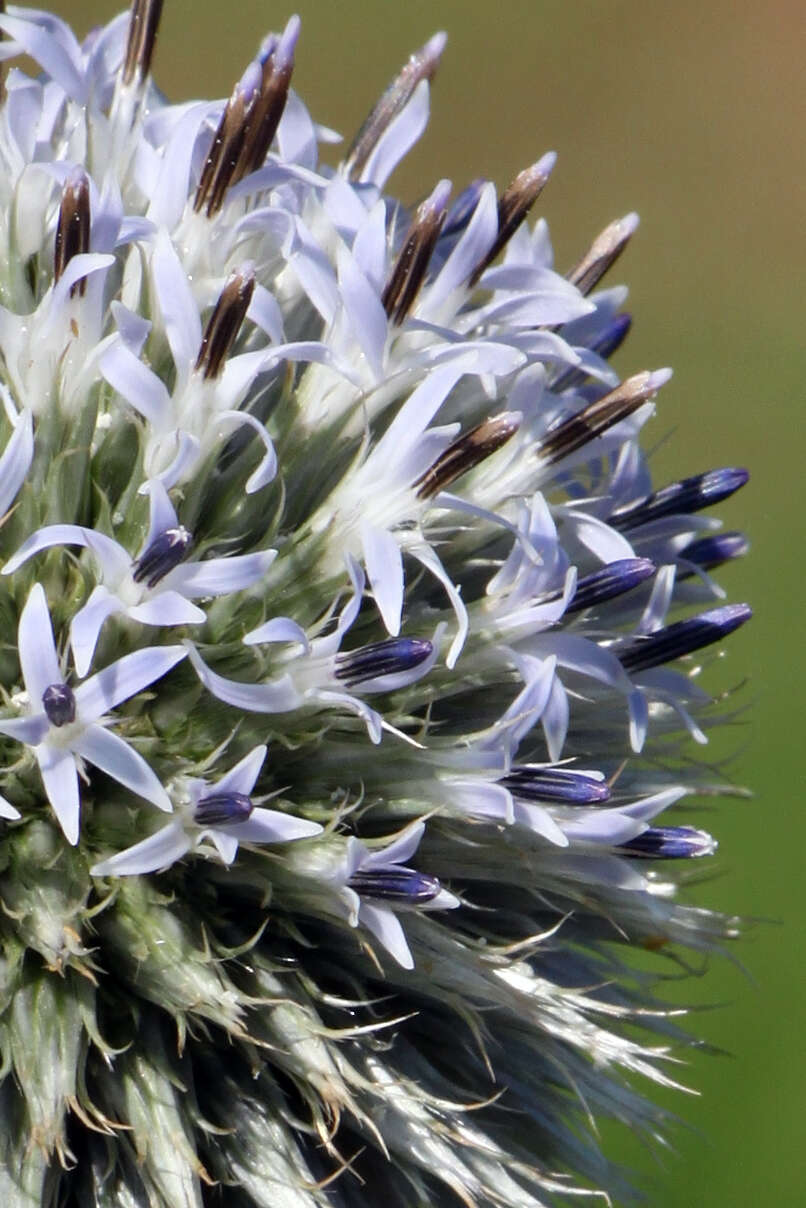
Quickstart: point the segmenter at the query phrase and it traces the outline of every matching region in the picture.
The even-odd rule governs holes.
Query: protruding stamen
[[[194,211],[201,212],[204,208],[208,217],[212,217],[221,207],[228,188],[235,182],[235,173],[243,148],[246,130],[246,117],[253,104],[258,83],[257,68],[253,62],[236,86],[223,112],[201,174],[194,200]]]
[[[628,592],[653,575],[656,569],[655,564],[650,560],[643,557],[617,560],[578,580],[574,595],[566,608],[566,615],[597,605]]]
[[[436,71],[447,39],[445,34],[440,32],[435,35],[422,47],[414,53],[398,75],[387,88],[362,125],[351,146],[344,164],[344,170],[348,178],[354,180],[359,178],[371,154],[385,130],[406,105],[419,83],[425,79],[431,81]]]
[[[628,313],[617,314],[589,346],[590,350],[605,360],[609,359],[623,344],[632,327],[632,318]],[[564,372],[552,382],[552,391],[557,392],[583,384],[590,375],[584,370],[572,368]]]
[[[726,562],[745,556],[749,549],[749,543],[745,535],[739,532],[729,532],[711,535],[694,541],[680,552],[679,557],[705,570],[715,569]],[[691,576],[694,572],[681,567],[677,573],[678,580]]]
[[[441,892],[441,885],[437,878],[403,866],[390,866],[373,870],[358,870],[347,882],[348,886],[358,894],[381,901],[406,906],[416,907],[434,900]]]
[[[217,378],[240,329],[254,293],[255,275],[253,265],[247,264],[232,273],[224,287],[206,324],[194,370],[201,373],[205,380]]]
[[[133,578],[136,583],[145,582],[148,588],[152,588],[182,561],[192,544],[192,534],[181,525],[167,529],[154,539],[139,558],[133,564]]]
[[[753,615],[747,604],[734,604],[720,607],[672,624],[648,635],[635,637],[627,645],[613,649],[626,671],[632,673],[643,671],[666,663],[715,643],[741,626]]]
[[[401,324],[412,308],[425,278],[431,257],[445,219],[451,186],[450,181],[442,180],[427,199],[418,207],[382,295],[382,304],[391,321],[397,324]]]
[[[213,793],[201,798],[196,804],[194,811],[194,821],[201,826],[232,825],[244,822],[250,817],[254,807],[250,797],[244,793],[232,792],[230,793]]]
[[[602,804],[610,799],[610,788],[606,782],[583,774],[551,768],[516,765],[499,783],[509,790],[515,797],[530,802],[552,802],[573,806],[584,806]]]
[[[578,288],[583,295],[589,294],[622,253],[639,224],[638,214],[631,213],[606,227],[596,238],[588,251],[568,275],[568,280]]]
[[[60,279],[70,261],[74,256],[88,252],[90,241],[90,201],[89,182],[84,170],[76,169],[68,177],[63,189],[56,231],[54,255],[54,275],[56,282]],[[83,277],[71,287],[71,297],[77,293],[84,296],[87,278]]]
[[[609,525],[621,530],[633,529],[672,514],[689,514],[723,501],[745,485],[749,478],[749,472],[743,468],[727,467],[697,475],[671,484],[634,503],[614,511],[608,519]]]
[[[491,247],[474,270],[468,281],[469,287],[474,287],[484,271],[495,259],[521,224],[548,181],[556,161],[556,154],[550,151],[538,161],[518,174],[498,199],[498,233]]]
[[[433,643],[427,639],[413,638],[391,638],[337,656],[334,674],[336,678],[353,688],[365,681],[379,677],[403,673],[413,670],[422,664],[433,653]]]
[[[432,498],[458,478],[481,463],[504,445],[518,430],[522,421],[521,412],[506,412],[484,421],[458,438],[440,455],[424,475],[413,484],[417,488],[417,498],[422,499]]]
[[[636,857],[662,859],[677,859],[696,858],[712,855],[717,849],[717,841],[707,832],[688,826],[667,826],[663,827],[650,827],[638,836],[618,846],[619,851]]]
[[[652,398],[671,376],[671,370],[663,369],[652,372],[645,371],[627,379],[607,395],[585,407],[578,413],[562,423],[545,437],[536,450],[541,461],[549,465],[554,464],[581,448],[636,411],[643,403]]]
[[[284,111],[294,66],[294,54],[300,30],[300,21],[298,17],[291,17],[280,39],[272,39],[264,45],[260,60],[262,64],[261,81],[256,97],[247,117],[245,135],[240,156],[234,175],[235,180],[239,180],[262,166],[275,135]]]
[[[129,23],[126,50],[122,70],[122,80],[125,85],[140,84],[146,79],[150,71],[159,23],[163,6],[163,0],[132,0]]]
[[[43,693],[42,702],[45,713],[52,726],[61,727],[76,721],[76,698],[70,686],[65,683],[55,683],[48,686]]]

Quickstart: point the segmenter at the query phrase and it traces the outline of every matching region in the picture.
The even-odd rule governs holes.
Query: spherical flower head
[[[151,79],[161,0],[134,0],[130,11],[80,41],[61,19],[16,6],[0,13],[0,61],[33,57],[42,74],[7,69],[0,108],[0,545],[0,845],[5,993],[0,1008],[3,1203],[194,1204],[231,1193],[246,1208],[463,1202],[531,1208],[622,1185],[589,1124],[614,1116],[654,1140],[666,1122],[637,1081],[667,1083],[671,1050],[689,1040],[632,964],[632,950],[712,952],[737,931],[734,921],[676,900],[689,861],[711,859],[718,841],[699,826],[698,796],[718,793],[701,753],[726,695],[709,687],[724,640],[750,617],[748,606],[726,602],[716,572],[748,549],[741,533],[721,533],[712,510],[747,482],[744,469],[688,467],[675,482],[654,484],[641,444],[672,371],[639,369],[621,380],[609,361],[632,329],[624,288],[602,284],[638,229],[632,212],[605,227],[566,276],[556,271],[546,223],[532,215],[557,163],[546,151],[501,190],[488,181],[426,183],[413,207],[386,194],[389,176],[424,131],[445,36],[438,33],[406,61],[334,168],[319,153],[333,134],[313,121],[291,82],[303,45],[298,17],[263,39],[226,100],[174,104]]]

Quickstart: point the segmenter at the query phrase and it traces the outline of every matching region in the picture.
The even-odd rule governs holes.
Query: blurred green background
[[[505,185],[516,171],[552,147],[561,158],[539,206],[550,222],[559,267],[570,266],[599,227],[632,208],[641,212],[642,228],[612,279],[628,280],[636,325],[619,361],[624,372],[671,363],[677,374],[662,396],[652,438],[667,438],[656,456],[658,481],[726,464],[747,464],[753,471],[752,485],[720,510],[728,528],[745,527],[754,542],[751,557],[722,577],[732,598],[752,601],[757,618],[729,644],[728,667],[734,682],[749,674],[743,700],[753,703],[751,721],[731,735],[740,752],[732,774],[755,790],[754,800],[722,803],[712,825],[722,842],[716,876],[698,888],[698,900],[762,919],[734,952],[747,970],[716,960],[705,979],[687,983],[683,994],[696,1004],[723,1004],[693,1020],[698,1032],[731,1056],[696,1054],[681,1074],[702,1096],[666,1096],[691,1127],[674,1132],[672,1154],[646,1155],[622,1135],[607,1139],[612,1149],[644,1171],[650,1202],[660,1208],[735,1205],[795,1206],[806,1203],[804,1150],[806,989],[804,926],[803,700],[804,478],[806,198],[806,9],[801,0],[760,4],[737,0],[564,0],[506,0],[493,5],[467,0],[411,0],[401,5],[369,0],[298,0],[304,25],[294,82],[316,119],[349,136],[409,53],[438,28],[451,37],[435,86],[430,130],[390,184],[405,200],[417,199],[444,175],[460,187],[479,174]],[[159,84],[171,98],[226,95],[267,29],[281,27],[292,10],[255,0],[167,0],[155,68]],[[60,0],[52,6],[81,33],[118,10],[115,0]]]

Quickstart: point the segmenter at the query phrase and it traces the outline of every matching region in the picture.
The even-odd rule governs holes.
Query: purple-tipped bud
[[[639,225],[638,214],[630,213],[623,218],[613,222],[598,235],[585,255],[568,275],[568,280],[578,288],[583,295],[589,294],[621,254]]]
[[[712,855],[718,847],[716,840],[707,832],[688,826],[666,826],[664,827],[650,827],[638,836],[618,846],[619,851],[635,857],[658,859],[686,859]]]
[[[181,525],[166,530],[157,536],[133,564],[133,578],[136,583],[145,582],[149,588],[153,587],[182,561],[192,544],[192,534]]]
[[[727,562],[744,556],[749,551],[749,543],[745,535],[739,532],[726,532],[712,535],[696,540],[681,551],[679,557],[705,570],[711,570]],[[678,579],[690,577],[693,572],[685,568],[679,568],[677,575]]]
[[[476,284],[484,271],[495,259],[524,220],[548,181],[556,162],[556,153],[550,151],[534,164],[520,172],[498,199],[498,233],[491,247],[473,271],[467,283],[471,288]]]
[[[466,228],[478,204],[482,190],[486,182],[483,178],[476,178],[459,194],[450,208],[446,217],[441,237],[444,240],[461,235]]]
[[[214,379],[218,376],[241,327],[252,298],[255,286],[255,273],[252,264],[247,264],[231,274],[218,299],[206,325],[195,366],[196,371],[201,373],[205,380]]]
[[[517,765],[499,782],[516,797],[528,802],[551,802],[572,806],[602,805],[610,799],[610,789],[606,782],[583,774],[551,768]]]
[[[618,509],[609,517],[608,524],[621,530],[632,529],[672,514],[690,514],[725,500],[746,484],[749,479],[749,473],[746,469],[735,467],[726,467],[690,477],[667,486],[637,502]]]
[[[436,72],[447,38],[445,33],[440,32],[434,35],[426,44],[413,54],[397,76],[387,88],[364,122],[355,138],[344,163],[344,170],[349,179],[358,180],[381,137],[390,124],[406,105],[420,82],[425,79],[431,80]]]
[[[433,654],[433,643],[427,639],[413,638],[391,638],[337,656],[334,676],[351,687],[379,677],[404,673],[415,669]]]
[[[78,167],[72,171],[64,184],[58,217],[54,249],[54,278],[58,282],[73,257],[89,251],[91,222],[89,182],[86,173]],[[83,277],[71,287],[71,297],[77,293],[84,296],[87,278]]]
[[[632,317],[626,312],[615,316],[610,322],[589,345],[590,350],[605,360],[609,359],[623,344],[632,327]],[[582,369],[569,369],[559,375],[552,383],[552,390],[556,393],[580,386],[589,378],[588,372]]]
[[[406,867],[390,865],[386,868],[358,871],[347,881],[348,886],[360,895],[387,903],[404,906],[416,907],[434,900],[441,891],[441,885],[437,878]]]
[[[76,721],[76,698],[71,688],[65,683],[55,683],[48,686],[43,693],[42,702],[45,713],[52,726],[61,727]]]
[[[537,449],[537,455],[542,462],[548,465],[554,464],[580,449],[630,415],[651,398],[672,377],[672,370],[662,369],[653,372],[645,371],[628,378],[608,394],[584,407],[575,415],[561,423],[542,440]],[[591,457],[597,452],[593,447]]]
[[[644,558],[629,558],[615,561],[578,580],[574,595],[566,609],[566,615],[586,609],[628,592],[653,575],[656,569],[655,565],[651,560]]]
[[[752,611],[747,604],[732,604],[713,609],[693,617],[674,623],[651,634],[634,638],[629,643],[614,651],[628,673],[640,672],[663,664],[706,647],[720,640],[744,624],[752,615]]]
[[[421,499],[432,498],[461,476],[485,460],[506,444],[519,429],[522,421],[521,412],[506,412],[484,421],[458,438],[440,455],[426,473],[413,484],[417,488],[417,497]]]
[[[122,70],[122,80],[125,85],[141,84],[149,74],[164,0],[133,0],[131,7],[126,48]]]
[[[249,796],[243,793],[232,792],[228,793],[214,793],[201,798],[196,804],[194,811],[194,821],[201,826],[210,826],[233,825],[246,821],[250,816],[254,807]]]
[[[442,179],[429,197],[418,207],[380,299],[391,322],[401,324],[412,308],[425,279],[431,257],[445,219],[452,183]]]

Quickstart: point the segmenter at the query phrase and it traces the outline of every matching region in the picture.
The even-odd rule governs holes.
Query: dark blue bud
[[[717,642],[744,624],[753,614],[747,604],[734,604],[720,607],[672,624],[648,635],[635,637],[627,644],[614,650],[626,671],[633,673],[659,666]]]
[[[384,902],[415,907],[429,902],[435,899],[441,891],[440,882],[434,877],[406,867],[389,865],[389,867],[370,870],[358,870],[347,882],[348,886],[360,895]]]
[[[632,317],[626,312],[615,316],[590,343],[590,350],[599,355],[602,359],[607,360],[618,350],[625,340],[632,326]],[[580,387],[590,376],[585,370],[571,368],[562,373],[552,382],[551,387],[555,393],[566,389]]]
[[[608,519],[609,525],[620,530],[629,530],[670,515],[681,514],[690,514],[723,501],[745,485],[749,478],[749,472],[744,468],[729,467],[711,471],[670,484],[638,501],[615,510]]]
[[[470,183],[458,196],[448,211],[441,233],[440,241],[459,235],[465,230],[478,204],[481,192],[486,182],[483,178],[477,178]]]
[[[610,798],[610,789],[606,782],[583,774],[551,768],[545,768],[523,765],[513,767],[510,773],[498,782],[506,788],[516,797],[528,802],[553,802],[573,806],[601,805]]]
[[[604,359],[609,359],[621,346],[632,328],[632,316],[627,313],[622,313],[615,316],[596,338],[591,343],[591,349]]]
[[[630,558],[615,561],[584,577],[577,582],[575,593],[566,609],[566,614],[574,613],[601,603],[630,591],[655,573],[656,567],[651,560],[644,558]]]
[[[433,653],[433,644],[430,640],[415,638],[392,638],[336,656],[335,677],[352,687],[377,677],[402,673],[415,669]]]
[[[246,794],[234,792],[213,793],[201,798],[196,804],[194,811],[194,821],[201,826],[230,825],[244,822],[249,818],[254,808],[250,797]]]
[[[693,542],[680,552],[679,557],[705,570],[711,570],[727,562],[745,555],[749,549],[749,543],[744,534],[737,532],[727,532],[704,537]],[[677,574],[678,579],[689,577],[693,572],[682,567]]]
[[[688,826],[666,826],[662,827],[650,827],[640,835],[618,846],[620,851],[635,857],[661,859],[679,859],[696,858],[713,854],[717,846],[716,841],[707,832]]]
[[[76,718],[76,698],[71,688],[65,683],[55,683],[48,686],[43,693],[42,702],[46,716],[52,725],[59,727],[72,723]]]
[[[164,577],[180,563],[191,546],[193,541],[192,534],[181,525],[167,529],[156,537],[137,560],[133,564],[133,580],[139,583],[145,581],[148,587],[152,588]]]

